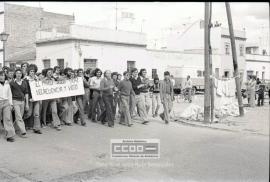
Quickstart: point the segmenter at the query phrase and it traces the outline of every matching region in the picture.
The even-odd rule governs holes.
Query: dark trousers
[[[84,108],[83,104],[84,96],[82,95],[78,96],[77,95],[76,99],[78,106],[78,110],[76,114],[76,122],[78,118],[79,115],[81,122],[81,124],[84,124],[85,122],[84,112]]]
[[[103,113],[104,109],[103,102],[100,92],[94,91],[93,92],[93,96],[92,100],[91,113],[89,113],[89,115],[91,114],[91,119],[94,120],[98,119],[99,121],[100,114]]]
[[[263,106],[264,104],[264,94],[258,94],[258,100],[257,105],[259,106]]]
[[[103,124],[104,123],[107,121],[109,126],[113,126],[114,125],[114,121],[113,104],[113,96],[111,95],[104,95],[102,96],[103,100],[103,101],[105,105],[105,111],[103,111],[100,118]]]

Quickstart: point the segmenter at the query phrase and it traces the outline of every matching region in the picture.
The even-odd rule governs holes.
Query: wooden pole
[[[213,75],[212,57],[211,38],[211,30],[212,24],[211,26],[212,12],[212,2],[210,2],[210,6],[209,11],[210,11],[209,20],[209,34],[208,32],[209,36],[208,40],[209,42],[209,63],[210,75]],[[212,77],[210,80],[210,104],[211,108],[210,109],[211,123],[213,122],[214,118],[214,98],[215,100],[214,93],[214,80]]]
[[[204,122],[207,123],[209,122],[210,116],[210,87],[209,62],[209,4],[210,4],[209,2],[205,2],[205,10],[204,29],[204,67],[205,67],[204,72],[205,70],[204,79],[205,90],[204,95]]]
[[[236,83],[237,96],[238,100],[239,110],[240,116],[243,116],[244,114],[242,99],[241,89],[240,82],[240,78],[238,70],[237,54],[236,53],[235,39],[234,34],[232,20],[230,6],[231,5],[227,2],[225,2],[226,8],[227,17],[228,21],[229,30],[230,34],[230,38],[232,51],[233,64],[234,70],[234,75]]]

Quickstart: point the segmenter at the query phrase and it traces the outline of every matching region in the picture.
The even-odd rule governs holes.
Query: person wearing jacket
[[[23,73],[21,69],[16,69],[14,77],[14,80],[10,82],[10,86],[12,94],[13,105],[15,114],[15,122],[19,128],[22,137],[26,137],[26,131],[25,124],[23,119],[24,111],[26,111],[26,113],[29,109],[29,93],[28,86],[26,81],[22,79]]]
[[[33,129],[34,133],[38,134],[42,134],[41,130],[40,113],[40,101],[33,101],[32,96],[30,85],[30,82],[37,81],[38,81],[38,77],[35,75],[37,71],[37,66],[34,64],[30,64],[27,71],[28,76],[26,76],[26,81],[28,86],[29,94],[29,109],[25,114],[24,118],[29,120],[32,121],[33,121]]]

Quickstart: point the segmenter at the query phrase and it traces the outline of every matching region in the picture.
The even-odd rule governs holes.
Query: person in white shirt
[[[6,132],[6,138],[8,142],[14,142],[15,131],[11,117],[11,108],[13,107],[12,98],[12,94],[9,83],[6,79],[5,81],[5,75],[4,71],[0,71],[0,121],[3,120],[4,128]]]
[[[102,73],[102,71],[98,68],[97,68],[94,73],[94,78],[93,76],[90,80],[90,89],[94,90],[93,91],[93,98],[92,103],[90,115],[91,114],[90,120],[91,118],[92,122],[97,122],[98,119],[99,121],[100,114],[104,112],[104,106],[101,95],[100,87],[100,83],[102,79],[101,77]]]
[[[188,101],[191,102],[192,102],[191,94],[192,90],[193,84],[191,80],[189,75],[188,74],[187,79],[185,83],[185,88],[188,93]]]
[[[175,86],[175,80],[173,75],[170,76],[173,87]]]

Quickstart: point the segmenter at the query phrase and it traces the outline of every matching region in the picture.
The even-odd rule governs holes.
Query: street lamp
[[[5,44],[8,38],[9,34],[5,33],[7,32],[2,32],[0,35],[0,39],[3,43],[3,64],[5,67]]]

